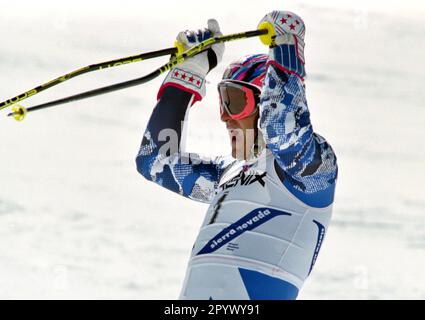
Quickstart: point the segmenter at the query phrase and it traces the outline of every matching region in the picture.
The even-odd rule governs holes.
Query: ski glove
[[[271,38],[266,36],[262,42],[270,46],[269,59],[268,64],[272,64],[286,72],[293,73],[303,80],[305,76],[304,44],[305,26],[303,20],[297,15],[288,11],[273,11],[273,12],[266,14],[260,22],[258,26],[259,29],[267,28],[272,35]]]
[[[181,64],[176,66],[169,72],[158,93],[158,98],[159,100],[165,88],[169,86],[174,86],[194,94],[194,98],[192,104],[203,99],[206,93],[205,82],[205,78],[208,72],[214,68],[222,59],[224,51],[224,43],[219,44],[215,44],[205,52],[196,55],[187,59]],[[177,42],[178,46],[182,46],[184,50],[186,50],[212,37],[222,35],[218,22],[211,18],[208,22],[208,28],[201,30],[180,32],[177,37]]]

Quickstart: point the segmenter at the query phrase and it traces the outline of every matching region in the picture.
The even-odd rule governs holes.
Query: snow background
[[[306,23],[307,95],[314,129],[327,138],[337,153],[340,168],[333,221],[315,268],[300,294],[299,299],[425,299],[425,200],[423,186],[425,179],[425,94],[423,89],[425,41],[424,3],[420,1],[340,1],[285,1],[284,7],[280,2],[216,1],[210,6],[194,0],[182,2],[160,1],[153,3],[123,0],[119,2],[77,1],[70,3],[47,1],[32,2],[0,0],[0,100],[4,100],[74,69],[92,63],[172,46],[177,31],[205,26],[207,18],[214,17],[219,21],[225,34],[255,29],[264,14],[279,7],[298,13]],[[174,299],[178,297],[190,251],[207,206],[183,198],[144,180],[137,172],[134,161],[163,77],[141,86],[31,114],[22,124],[5,118],[7,109],[0,112],[0,299]],[[188,148],[206,155],[229,153],[225,126],[220,123],[215,86],[228,62],[245,54],[268,51],[256,38],[227,44],[224,61],[210,74],[207,97],[191,111]],[[23,105],[28,106],[100,86],[134,78],[147,73],[166,62],[165,57],[79,77],[27,100]]]

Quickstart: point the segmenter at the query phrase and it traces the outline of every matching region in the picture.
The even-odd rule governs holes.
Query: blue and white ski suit
[[[195,154],[177,150],[166,152],[159,150],[167,141],[160,141],[159,134],[162,129],[174,129],[180,142],[182,138],[181,121],[185,120],[193,98],[192,94],[175,87],[167,87],[152,113],[136,160],[139,173],[149,180],[190,199],[210,204],[192,251],[180,299],[295,299],[304,282],[312,270],[330,221],[337,175],[337,163],[335,154],[325,139],[313,131],[306,100],[304,83],[299,77],[270,65],[264,83],[260,104],[259,128],[267,145],[256,158],[245,161],[236,160],[229,157],[219,157],[206,161]]]

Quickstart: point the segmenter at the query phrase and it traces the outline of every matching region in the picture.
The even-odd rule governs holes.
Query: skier
[[[169,72],[158,93],[158,101],[147,126],[136,162],[139,173],[149,180],[191,199],[210,204],[198,236],[195,242],[181,293],[180,299],[295,299],[314,265],[330,221],[337,174],[336,156],[325,139],[313,131],[305,96],[304,41],[305,26],[301,18],[292,12],[274,11],[262,18],[260,26],[273,25],[276,35],[267,55],[259,54],[247,56],[231,64],[224,73],[223,79],[218,85],[222,119],[228,129],[232,148],[232,156],[205,159],[196,154],[184,152],[184,134],[190,107],[205,96],[205,77],[221,60],[224,50],[224,44],[215,44],[207,51],[189,59]],[[218,23],[210,19],[206,30],[179,32],[177,41],[186,49],[212,36],[221,35]]]

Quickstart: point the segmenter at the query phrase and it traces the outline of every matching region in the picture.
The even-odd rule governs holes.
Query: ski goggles
[[[218,88],[220,99],[220,110],[222,115],[225,111],[233,119],[237,120],[248,117],[257,111],[257,102],[262,91],[256,86],[234,80],[224,80],[218,84]]]

